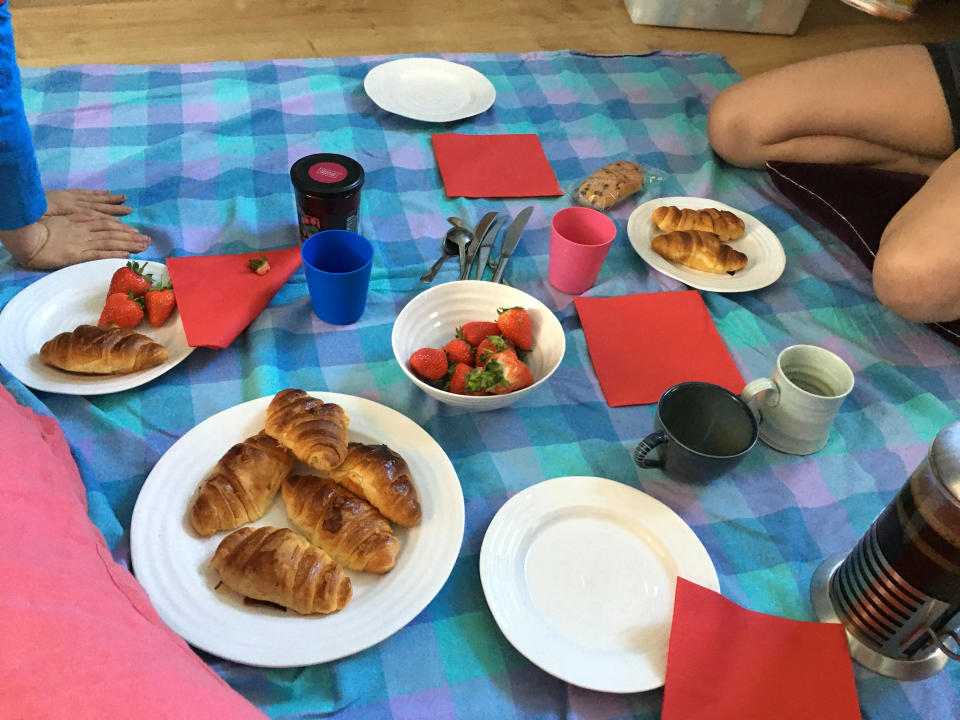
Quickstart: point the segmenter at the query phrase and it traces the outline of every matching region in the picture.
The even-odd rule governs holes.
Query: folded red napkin
[[[678,577],[668,651],[662,720],[811,720],[816,719],[857,720],[861,718],[845,631],[840,624],[797,621],[747,610],[726,599],[722,595]]]
[[[192,347],[203,346],[217,348],[226,348],[259,314],[301,264],[300,246],[280,250],[224,255],[173,257],[167,258],[166,262],[188,343]],[[260,276],[251,270],[249,260],[257,258],[265,254],[271,270]]]
[[[476,198],[558,196],[563,194],[537,135],[530,134],[476,135],[450,133],[432,135],[434,152],[447,194],[451,197],[469,197]]]
[[[607,402],[612,407],[656,402],[665,390],[680,382],[703,381],[717,384],[739,394],[745,383],[717,331],[699,292],[689,291],[659,292],[609,298],[576,297],[574,301],[583,327],[591,360]]]

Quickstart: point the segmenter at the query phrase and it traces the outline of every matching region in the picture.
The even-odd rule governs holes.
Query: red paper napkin
[[[252,322],[301,264],[300,246],[280,250],[264,251],[270,265],[270,271],[261,276],[251,271],[248,260],[260,257],[261,251],[227,255],[168,257],[166,262],[188,343],[192,347],[226,348]]]
[[[434,152],[447,194],[451,197],[470,197],[474,198],[559,196],[563,193],[544,153],[538,136],[530,134],[476,135],[450,133],[432,135]]]
[[[796,621],[747,610],[714,592],[678,577],[668,653],[662,720],[811,720],[816,719],[857,720],[861,718],[845,631],[839,624]]]
[[[677,383],[689,381],[712,382],[739,394],[745,383],[717,331],[699,292],[690,291],[658,292],[610,298],[575,297],[574,301],[583,327],[591,360],[607,402],[612,407],[656,402],[664,391]]]

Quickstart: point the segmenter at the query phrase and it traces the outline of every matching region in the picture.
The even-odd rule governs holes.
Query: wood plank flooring
[[[20,65],[42,67],[87,63],[142,64],[437,52],[515,52],[558,49],[573,49],[601,53],[635,53],[658,49],[720,52],[743,77],[805,58],[858,47],[941,40],[960,36],[960,0],[926,0],[915,20],[898,22],[873,17],[836,0],[813,0],[795,36],[764,35],[633,25],[621,0],[352,0],[345,2],[322,0],[12,0],[12,12]]]

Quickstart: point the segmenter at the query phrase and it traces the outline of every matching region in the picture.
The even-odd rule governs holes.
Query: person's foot
[[[127,258],[133,253],[143,252],[150,243],[150,239],[136,230],[123,224],[117,219],[100,215],[74,213],[67,215],[46,215],[34,224],[10,231],[0,231],[0,241],[23,267],[44,270],[61,268],[76,263],[105,258]]]
[[[108,215],[126,215],[131,212],[131,208],[122,204],[127,200],[126,195],[116,195],[104,190],[69,189],[45,192],[47,207],[46,215],[68,215],[74,213],[88,213],[92,212]]]

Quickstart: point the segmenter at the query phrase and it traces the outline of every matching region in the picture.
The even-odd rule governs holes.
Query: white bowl
[[[482,411],[505,407],[541,386],[559,366],[565,351],[565,336],[561,325],[554,313],[536,298],[516,288],[486,281],[465,280],[445,283],[429,288],[412,299],[399,313],[392,330],[392,348],[398,363],[408,377],[428,395],[450,405]],[[418,349],[426,347],[441,348],[455,337],[457,328],[469,321],[496,321],[497,308],[524,307],[530,315],[532,330],[532,350],[523,358],[534,376],[534,383],[526,388],[501,395],[477,396],[460,395],[441,390],[421,380],[409,369],[409,357]]]

